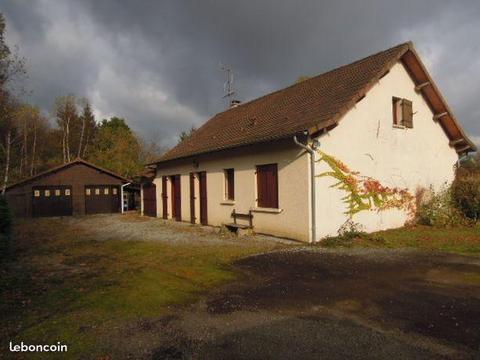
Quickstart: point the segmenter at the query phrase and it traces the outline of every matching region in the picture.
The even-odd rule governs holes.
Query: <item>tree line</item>
[[[81,158],[130,178],[143,172],[144,164],[152,161],[162,153],[162,148],[155,142],[146,143],[129,127],[125,119],[114,117],[100,121],[96,119],[89,99],[70,94],[57,97],[49,113],[44,113],[36,106],[21,100],[24,91],[22,82],[26,74],[23,58],[9,48],[5,41],[5,19],[0,12],[0,168],[3,172],[0,185],[2,194],[8,185],[25,178],[33,176],[52,167]]]

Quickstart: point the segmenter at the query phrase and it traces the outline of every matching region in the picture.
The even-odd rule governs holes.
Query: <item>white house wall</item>
[[[432,120],[432,112],[421,95],[414,90],[414,84],[402,64],[398,62],[367,94],[359,103],[343,117],[337,127],[320,137],[321,150],[337,158],[346,164],[351,170],[358,171],[363,175],[372,177],[378,180],[384,185],[392,187],[408,188],[413,195],[418,187],[428,188],[431,184],[437,190],[443,185],[452,181],[454,176],[454,165],[458,158],[454,149],[449,146],[449,140],[439,124]],[[316,177],[317,195],[316,203],[317,213],[317,240],[329,235],[336,235],[339,228],[348,218],[344,213],[347,209],[341,198],[347,194],[343,191],[329,187],[335,183],[332,178]],[[390,210],[382,212],[368,211],[360,212],[353,217],[354,221],[363,225],[366,231],[373,231],[402,226],[407,219],[407,214],[397,210]],[[405,98],[413,101],[413,129],[397,128],[393,127],[392,110],[392,97]],[[329,169],[324,163],[317,163],[316,175]]]
[[[208,225],[217,226],[234,221],[230,216],[233,209],[240,213],[247,213],[251,209],[256,209],[256,165],[278,163],[278,185],[279,211],[255,211],[253,221],[255,232],[263,233],[305,241],[309,241],[311,221],[310,211],[309,170],[309,163],[308,156],[294,144],[292,138],[282,142],[254,146],[243,150],[220,152],[214,155],[197,157],[198,167],[194,167],[193,160],[177,161],[169,165],[163,164],[157,171],[157,175],[155,180],[157,192],[157,217],[163,217],[162,211],[161,180],[162,176],[181,175],[181,205],[182,221],[190,222],[190,192],[189,173],[194,172],[207,171],[207,195]],[[235,186],[235,201],[232,203],[224,200],[225,188],[224,169],[234,168]],[[195,205],[196,223],[199,223],[200,214],[198,178],[195,178]],[[168,180],[168,217],[171,218],[171,184]]]

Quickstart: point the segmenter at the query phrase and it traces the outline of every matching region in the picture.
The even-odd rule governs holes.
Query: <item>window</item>
[[[115,195],[117,195],[117,188],[113,188],[112,190],[112,194]]]
[[[34,197],[40,197],[40,191],[38,190],[34,190]]]
[[[277,164],[269,164],[267,165],[261,165],[257,166],[257,201],[258,207],[273,208],[278,208],[278,175]]]
[[[100,190],[101,189],[97,188],[95,190],[95,195],[99,195],[100,194]]]
[[[55,196],[60,196],[61,194],[61,190],[60,189],[56,189],[55,192]]]
[[[45,197],[49,197],[50,195],[50,190],[45,190]]]
[[[108,195],[109,193],[109,189],[108,188],[104,188],[104,195]]]
[[[70,196],[71,192],[70,189],[65,189],[65,194],[66,196]]]
[[[89,195],[87,196],[91,195],[91,190],[92,189],[88,188],[86,190],[86,195]]]
[[[408,128],[413,128],[413,118],[412,103],[410,100],[393,97],[392,100],[393,122],[394,125],[401,126]]]
[[[235,169],[231,168],[230,169],[226,169],[224,170],[225,182],[225,199],[228,200],[233,200],[235,199],[234,192],[234,170]]]

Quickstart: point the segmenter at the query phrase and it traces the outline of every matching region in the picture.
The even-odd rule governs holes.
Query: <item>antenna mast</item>
[[[225,95],[221,98],[227,99],[227,107],[231,106],[235,92],[233,84],[234,82],[233,70],[230,66],[226,65],[224,65],[220,63],[220,70],[224,72],[226,77],[226,81],[224,83],[224,91]]]

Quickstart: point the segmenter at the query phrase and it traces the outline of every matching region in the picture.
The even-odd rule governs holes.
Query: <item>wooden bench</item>
[[[239,230],[242,230],[242,232],[248,232],[253,229],[253,214],[251,210],[250,209],[248,213],[239,213],[235,211],[235,209],[231,212],[231,216],[233,219],[233,223],[224,224],[228,229],[237,233],[239,233]],[[236,221],[239,220],[248,220],[248,224],[240,224]]]

